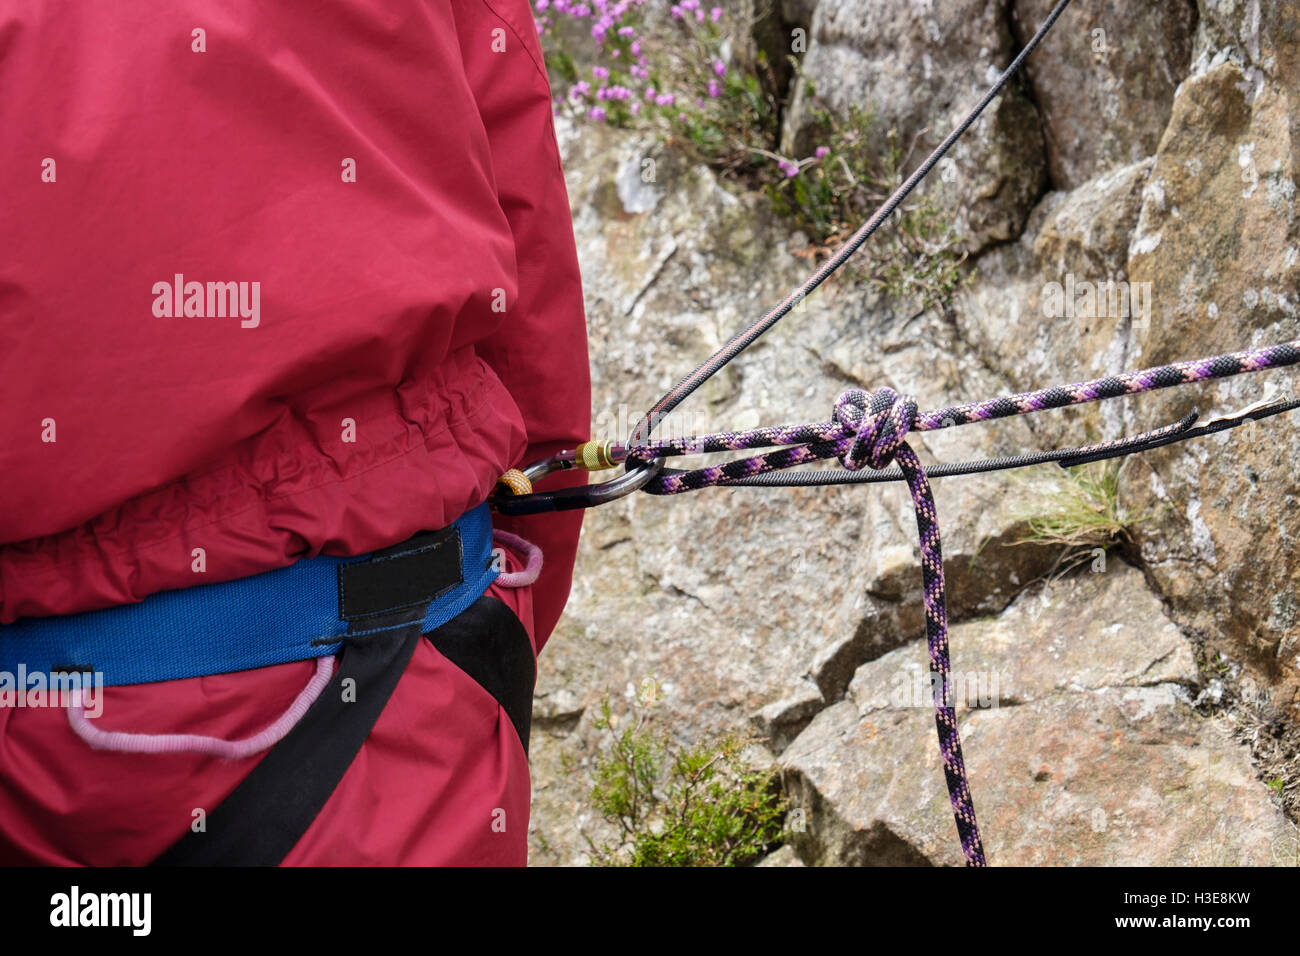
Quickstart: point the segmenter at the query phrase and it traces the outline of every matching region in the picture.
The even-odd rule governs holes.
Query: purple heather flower
[[[723,14],[722,8],[718,7],[714,7],[710,12],[711,21],[715,23],[719,22]]]
[[[714,61],[713,70],[716,75],[720,77],[725,76],[727,69],[726,65],[719,59]]]
[[[716,81],[718,80],[711,79],[708,84],[708,95],[712,98],[716,98],[721,95],[722,91],[721,85]]]
[[[606,117],[606,113],[604,109],[599,107],[592,107],[588,113],[589,118],[596,121],[604,121]]]
[[[830,149],[825,146],[818,146],[815,151],[815,157],[820,160],[826,157],[830,153]]]
[[[781,160],[778,165],[781,170],[787,178],[792,178],[799,173],[799,167],[794,163],[788,160]]]

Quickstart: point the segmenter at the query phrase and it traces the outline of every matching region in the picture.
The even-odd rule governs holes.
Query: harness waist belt
[[[320,556],[299,561],[288,567],[236,580],[153,594],[138,603],[60,617],[23,619],[0,629],[0,671],[17,673],[95,672],[106,686],[146,683],[233,672],[336,654],[348,636],[370,634],[393,627],[379,623],[394,611],[429,604],[421,631],[430,631],[453,619],[482,596],[499,572],[492,559],[492,529],[489,508],[485,502],[440,531],[423,533],[390,548],[357,557]]]

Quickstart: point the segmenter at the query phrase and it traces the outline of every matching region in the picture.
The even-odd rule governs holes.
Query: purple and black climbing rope
[[[913,450],[900,438],[893,454],[904,472],[913,501],[921,547],[927,644],[934,698],[934,713],[946,784],[963,852],[968,865],[982,867],[987,865],[963,758],[958,724],[950,686],[950,665],[945,583],[939,525],[933,496],[926,474]]]
[[[666,471],[644,488],[650,494],[671,495],[706,487],[781,483],[755,481],[799,464],[836,457],[850,474],[868,467],[884,480],[900,477],[908,483],[917,520],[922,563],[925,616],[938,739],[948,792],[965,859],[970,867],[987,865],[963,759],[956,715],[951,698],[945,586],[937,511],[926,471],[905,438],[910,431],[921,432],[1075,405],[1300,363],[1300,342],[1292,342],[958,406],[921,414],[914,399],[884,387],[870,393],[858,388],[841,393],[830,421],[648,442],[627,449],[628,462],[644,462],[673,456],[784,446],[773,452],[688,471]],[[976,463],[948,471],[957,474],[1057,461],[1068,464],[1130,454],[1294,409],[1300,404],[1291,400],[1194,429],[1195,412],[1173,424],[1135,436],[1056,452]],[[801,471],[802,484],[837,483],[838,477],[825,471]],[[885,471],[897,461],[897,474]]]
[[[658,458],[783,446],[778,451],[690,471],[667,471],[644,487],[649,494],[668,495],[715,485],[785,484],[750,480],[765,473],[830,458],[840,458],[848,471],[858,471],[865,461],[862,450],[871,440],[872,430],[884,426],[862,410],[888,401],[886,408],[916,409],[914,400],[899,397],[892,389],[884,388],[869,394],[856,388],[840,395],[831,420],[815,423],[764,427],[752,430],[645,442],[628,447],[627,460],[647,462]],[[1300,364],[1300,340],[1167,365],[915,414],[908,422],[905,431],[924,432],[1081,404]],[[1137,436],[1043,455],[975,464],[1016,467],[1054,460],[1076,463],[1105,451],[1142,451],[1168,442],[1167,438],[1192,437],[1209,432],[1190,430],[1193,417]],[[833,472],[810,472],[806,484],[830,484],[825,478]],[[988,466],[948,470],[952,474],[995,469]],[[897,480],[903,475],[895,471],[874,480]],[[1273,412],[1291,409],[1275,405]]]
[[[920,417],[915,426],[916,431],[925,431],[1091,402],[1175,386],[1231,377],[1239,374],[1289,366],[1300,363],[1300,340],[1152,368],[1070,385],[1042,389],[1037,391],[943,409]]]

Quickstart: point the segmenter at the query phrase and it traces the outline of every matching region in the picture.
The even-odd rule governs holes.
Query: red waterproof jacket
[[[527,0],[334,0],[308,5],[180,0],[142,5],[50,0],[0,6],[0,560],[0,622],[108,607],[194,584],[193,549],[206,553],[206,583],[244,577],[317,554],[362,554],[443,525],[484,500],[502,471],[589,437],[589,375],[580,281],[544,66]],[[59,862],[145,862],[185,829],[157,825],[157,816],[219,800],[257,762],[90,753],[57,712],[0,713],[0,857]],[[435,823],[428,779],[415,796],[385,778],[430,767],[410,741],[461,737],[436,773],[498,791],[524,758],[497,739],[499,714],[422,646],[395,697],[318,826],[359,801],[384,836],[309,834],[290,861],[476,862],[474,836],[414,836],[404,813]],[[129,730],[232,734],[257,729],[306,682],[310,662],[253,672],[109,690],[103,720],[130,723]],[[540,650],[567,598],[580,516],[571,514],[498,522],[543,547],[545,570],[529,592],[508,595]],[[124,760],[143,783],[120,795]],[[504,799],[527,816],[527,790]],[[498,861],[518,861],[518,838]]]

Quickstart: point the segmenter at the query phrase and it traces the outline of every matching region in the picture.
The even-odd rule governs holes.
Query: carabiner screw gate
[[[494,511],[504,515],[522,515],[588,508],[624,497],[642,488],[663,471],[664,459],[659,458],[649,462],[635,461],[623,474],[604,482],[543,492],[532,492],[532,483],[555,471],[568,470],[598,471],[617,467],[626,462],[627,448],[622,442],[594,440],[580,444],[575,450],[567,450],[533,463],[521,470],[512,469],[498,480],[499,489],[489,500]]]

